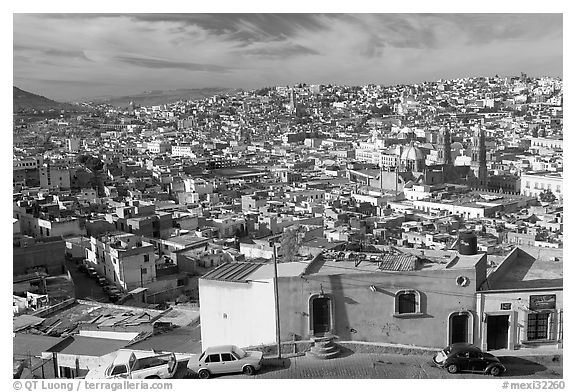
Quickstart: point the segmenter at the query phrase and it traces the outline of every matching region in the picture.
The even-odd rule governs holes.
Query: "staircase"
[[[327,336],[323,337],[312,337],[313,344],[310,351],[306,352],[306,356],[314,358],[323,360],[330,359],[337,357],[340,353],[340,349],[334,342],[334,336]]]

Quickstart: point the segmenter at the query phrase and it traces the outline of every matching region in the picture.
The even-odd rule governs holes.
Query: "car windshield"
[[[233,350],[232,350],[237,357],[240,358],[244,358],[247,354],[244,350],[238,347],[233,347]]]

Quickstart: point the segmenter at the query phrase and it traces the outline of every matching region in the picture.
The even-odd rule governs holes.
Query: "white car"
[[[122,378],[131,379],[163,379],[172,378],[176,372],[177,364],[175,353],[168,353],[137,358],[134,352],[120,352],[113,362],[106,366],[97,368],[88,372],[85,378],[116,379]]]
[[[193,372],[198,374],[198,377],[205,379],[214,374],[218,374],[240,372],[250,375],[261,369],[263,353],[256,351],[246,351],[234,345],[226,345],[222,346],[216,346],[207,348],[200,356],[193,356],[188,363],[188,369]]]

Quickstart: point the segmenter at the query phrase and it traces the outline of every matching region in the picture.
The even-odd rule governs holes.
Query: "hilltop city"
[[[228,344],[264,353],[264,358],[288,354],[299,367],[269,364],[259,377],[288,377],[299,369],[313,369],[296,377],[322,377],[313,362],[357,365],[362,341],[419,358],[453,343],[468,343],[490,352],[561,354],[563,342],[562,254],[563,244],[563,81],[559,78],[520,76],[476,77],[389,86],[296,85],[265,87],[250,91],[228,89],[209,97],[145,106],[134,101],[123,107],[94,101],[50,107],[45,98],[41,108],[29,104],[14,113],[13,148],[13,294],[14,376],[24,378],[83,377],[113,362],[118,370],[119,352],[173,352],[179,365],[169,377],[190,377],[188,358],[210,347]],[[438,369],[399,367],[397,374],[372,364],[364,377],[404,378],[453,376]],[[511,376],[563,377],[549,362],[530,372],[513,362],[504,365]],[[355,377],[363,372],[334,373],[324,364],[326,374]]]

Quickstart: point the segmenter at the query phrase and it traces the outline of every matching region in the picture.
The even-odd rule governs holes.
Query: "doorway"
[[[468,343],[468,332],[469,314],[454,314],[451,318],[451,330],[450,343]]]
[[[487,350],[493,350],[504,349],[508,348],[509,320],[509,315],[487,315],[486,321],[487,325],[486,327],[487,341]]]
[[[317,297],[312,299],[312,332],[314,336],[322,336],[331,330],[331,299],[328,297]]]

